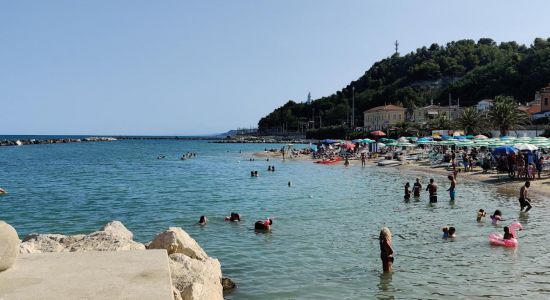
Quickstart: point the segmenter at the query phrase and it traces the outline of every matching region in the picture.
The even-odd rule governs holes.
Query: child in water
[[[405,200],[409,200],[411,196],[411,193],[410,186],[409,182],[406,182],[404,189],[404,198]]]
[[[456,236],[455,231],[456,233],[456,231],[455,227],[449,227],[448,234],[450,238],[455,238]]]
[[[204,215],[202,216],[201,216],[198,223],[201,225],[205,225],[207,223],[207,219]]]
[[[502,215],[501,211],[497,209],[498,210],[495,210],[494,214],[490,216],[493,225],[497,225],[498,223],[498,221],[503,221]]]
[[[442,228],[443,234],[442,238],[445,239],[449,238],[449,229],[448,227],[444,227]]]
[[[483,209],[479,209],[478,213],[477,214],[477,222],[481,222],[483,217],[487,216],[486,215],[486,213]]]
[[[504,240],[508,240],[514,238],[514,237],[509,231],[509,227],[505,226],[504,229],[504,234],[503,238]]]

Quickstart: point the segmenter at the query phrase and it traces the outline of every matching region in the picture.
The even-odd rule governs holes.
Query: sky
[[[469,1],[413,0],[393,1],[343,0],[238,0],[162,1],[116,0],[18,1],[0,0],[0,134],[192,135],[221,133],[231,129],[256,127],[259,119],[289,100],[304,102],[309,91],[314,99],[331,95],[362,75],[375,62],[393,54],[395,40],[399,40],[399,52],[403,54],[434,43],[444,44],[452,40],[490,38],[498,42],[509,41],[530,45],[536,37],[550,38],[549,14],[550,1],[511,1],[501,0]]]

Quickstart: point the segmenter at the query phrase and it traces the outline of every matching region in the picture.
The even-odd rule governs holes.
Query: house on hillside
[[[476,110],[479,112],[487,112],[493,105],[493,100],[491,99],[484,99],[480,101],[479,101],[476,106]]]
[[[531,115],[532,120],[535,120],[541,118],[550,116],[550,83],[548,86],[543,88],[539,91],[535,93],[535,102],[539,103],[540,110],[537,112]]]
[[[425,124],[430,120],[435,119],[441,117],[451,120],[455,120],[459,118],[462,114],[463,108],[457,105],[446,106],[432,105],[427,106],[415,109],[415,110],[412,116],[411,121],[420,124]]]
[[[405,121],[405,113],[406,109],[402,107],[394,105],[385,105],[381,106],[375,107],[364,112],[364,128],[369,131],[374,130],[382,130],[387,128],[397,123]]]

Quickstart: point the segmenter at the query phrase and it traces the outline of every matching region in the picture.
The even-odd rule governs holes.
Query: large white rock
[[[193,259],[181,253],[175,253],[170,255],[170,268],[173,285],[180,291],[183,300],[197,300],[202,299],[223,300],[223,289],[221,283],[221,266],[219,261],[208,257],[203,260],[199,260]]]
[[[17,256],[20,241],[16,231],[12,226],[3,221],[0,221],[0,271],[3,271],[11,267],[14,263]]]
[[[112,221],[107,224],[99,231],[94,232],[88,235],[77,235],[69,236],[57,234],[32,234],[25,237],[19,248],[19,253],[67,252],[90,251],[115,251],[138,250],[145,250],[145,246],[132,240],[133,235],[120,221]]]
[[[120,221],[112,221],[108,223],[99,231],[103,231],[111,236],[121,240],[132,240],[133,238],[133,233],[126,228]]]
[[[169,229],[157,235],[151,243],[149,244],[148,249],[166,249],[168,252],[168,254],[179,253],[183,254],[191,258],[199,260],[204,260],[208,257],[205,251],[199,246],[197,242],[186,233],[182,228],[178,227],[170,227]]]

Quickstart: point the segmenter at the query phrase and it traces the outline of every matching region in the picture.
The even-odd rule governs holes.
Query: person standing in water
[[[405,200],[409,200],[411,196],[411,193],[410,186],[409,182],[406,182],[404,189],[404,198]]]
[[[453,175],[449,175],[448,178],[451,182],[450,188],[446,191],[449,191],[450,199],[450,201],[454,201],[455,200],[455,196],[456,180]]]
[[[393,254],[394,252],[392,246],[392,236],[391,232],[387,227],[383,227],[380,232],[379,239],[380,247],[380,251],[383,269],[384,273],[392,272],[392,267],[394,259]]]
[[[344,165],[347,166],[349,165],[349,161],[347,156],[345,157],[345,161]]]
[[[429,199],[430,203],[436,203],[437,201],[437,185],[432,177],[430,180],[430,182],[427,187],[426,190],[429,191]]]
[[[361,154],[361,159],[362,167],[365,167],[366,165],[366,155],[363,151]],[[539,175],[539,180],[540,178],[540,173]]]
[[[421,197],[420,196],[420,192],[422,188],[422,186],[419,178],[416,178],[416,181],[413,186],[413,194],[415,198]]]
[[[528,212],[532,207],[530,203],[531,201],[528,197],[528,189],[530,186],[530,181],[526,181],[524,185],[521,187],[520,192],[519,200],[520,206],[520,211],[523,211],[525,207],[526,208],[525,212]]]

